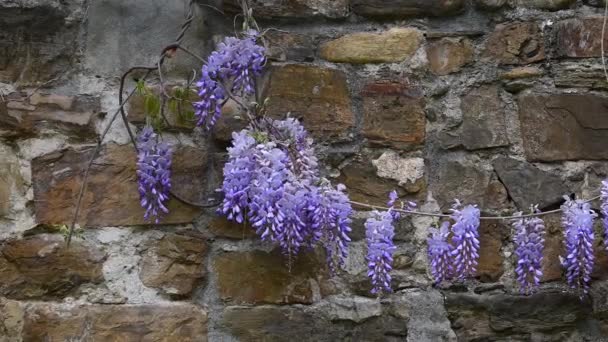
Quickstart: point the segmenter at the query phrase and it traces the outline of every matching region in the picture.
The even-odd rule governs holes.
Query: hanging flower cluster
[[[439,229],[435,228],[429,228],[430,236],[427,240],[428,248],[428,258],[431,275],[433,276],[435,284],[438,284],[451,278],[453,274],[453,265],[451,255],[451,246],[448,241],[450,224],[448,221],[444,221]]]
[[[224,168],[224,179],[222,187],[225,196],[219,211],[229,219],[241,222],[248,220],[262,239],[278,243],[285,254],[292,258],[303,246],[310,247],[321,242],[326,250],[330,267],[343,264],[346,257],[349,240],[351,207],[342,185],[333,188],[328,182],[320,179],[311,139],[306,136],[306,132],[298,121],[293,118],[281,121],[268,121],[233,134],[232,147],[228,149],[229,159]]]
[[[474,205],[463,206],[457,199],[451,209],[452,213],[450,217],[454,222],[451,226],[449,221],[443,222],[440,228],[429,228],[430,235],[427,240],[429,268],[436,284],[449,280],[455,277],[461,280],[475,275],[479,257],[479,234],[478,230],[480,222],[480,210]],[[450,232],[452,236],[451,244],[449,240]]]
[[[604,243],[607,250],[608,250],[608,179],[602,181],[602,185],[600,191],[601,206],[602,220],[603,225],[604,229]]]
[[[474,205],[468,205],[463,208],[460,202],[456,200],[452,208],[452,213],[451,218],[456,222],[452,225],[453,239],[452,237],[453,247],[451,254],[454,259],[454,270],[459,279],[463,279],[468,277],[472,277],[475,275],[479,257],[479,246],[480,248],[478,228],[480,223],[480,210]]]
[[[371,217],[366,220],[365,225],[368,250],[366,259],[368,263],[368,276],[371,280],[372,286],[371,292],[375,294],[383,292],[392,292],[390,271],[392,270],[393,254],[396,248],[393,242],[394,232],[393,221],[394,219],[390,211],[379,212],[373,211]]]
[[[228,97],[227,89],[235,96],[250,95],[254,93],[255,84],[254,79],[261,74],[263,66],[266,60],[264,47],[257,44],[258,32],[251,30],[246,32],[243,38],[227,37],[208,58],[208,62],[202,68],[201,77],[197,84],[200,101],[194,103],[197,126],[205,125],[208,129],[214,126],[220,115],[222,107]]]
[[[562,222],[565,228],[564,234],[566,249],[566,256],[562,259],[562,263],[566,271],[566,277],[569,285],[574,288],[581,289],[585,294],[588,292],[594,263],[593,243],[594,239],[593,222],[597,215],[591,208],[590,204],[586,202],[576,201],[570,199],[566,197],[566,202],[562,205],[563,215]]]
[[[171,164],[172,152],[168,145],[163,143],[158,143],[158,137],[150,126],[145,126],[138,136],[137,140],[139,149],[137,163],[138,188],[140,196],[140,204],[145,210],[144,219],[148,220],[154,218],[155,222],[159,223],[161,216],[169,212],[166,206],[168,200],[171,187]]]
[[[544,239],[545,227],[543,221],[538,217],[529,217],[515,220],[513,223],[515,230],[514,244],[515,242],[515,254],[517,258],[517,265],[515,271],[517,275],[517,280],[520,286],[520,292],[523,294],[528,294],[533,292],[538,289],[543,274],[541,267],[543,256]],[[533,207],[532,212],[538,212],[537,207]],[[522,215],[521,211],[515,215]]]
[[[366,259],[368,263],[368,277],[371,279],[372,285],[371,293],[392,292],[390,271],[392,270],[393,254],[396,248],[393,241],[394,233],[394,229],[393,222],[401,217],[400,212],[394,210],[398,196],[396,191],[392,191],[389,195],[389,200],[387,204],[391,209],[383,212],[373,211],[371,216],[365,221],[366,235],[366,239],[368,250]],[[416,204],[412,202],[401,202],[401,209],[408,211],[412,211],[416,208]]]

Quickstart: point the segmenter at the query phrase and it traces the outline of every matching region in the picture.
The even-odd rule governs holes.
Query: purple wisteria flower
[[[601,204],[602,221],[604,229],[604,241],[605,247],[608,251],[608,179],[602,181],[601,192],[600,194]]]
[[[393,221],[393,217],[389,211],[379,212],[374,210],[371,217],[367,219],[365,223],[366,233],[366,240],[368,248],[367,258],[368,264],[368,276],[371,280],[372,284],[372,288],[371,292],[375,294],[384,292],[388,293],[392,292],[390,271],[392,270],[393,254],[396,248],[393,242],[394,232]]]
[[[583,293],[588,293],[594,262],[593,243],[594,239],[593,222],[597,215],[591,208],[589,203],[578,201],[574,201],[566,197],[566,202],[562,205],[563,213],[562,223],[565,229],[564,233],[566,250],[566,255],[562,260],[562,264],[566,270],[566,275],[568,283],[572,288],[582,289]]]
[[[311,217],[312,226],[315,232],[319,231],[318,239],[321,240],[326,252],[327,262],[331,272],[335,272],[337,267],[343,267],[348,254],[348,245],[351,241],[349,234],[352,230],[350,226],[351,222],[350,216],[352,212],[352,208],[345,192],[346,188],[343,184],[338,184],[335,189],[328,184],[320,188],[318,200],[310,203]]]
[[[451,247],[448,241],[450,223],[446,221],[441,224],[440,229],[434,228],[429,228],[430,236],[427,240],[428,250],[428,258],[432,277],[433,276],[435,284],[439,284],[443,281],[451,279],[453,272],[453,268],[451,254]]]
[[[249,221],[262,240],[276,242],[289,260],[304,247],[311,247],[320,242],[326,250],[329,267],[334,270],[336,265],[343,266],[347,253],[350,230],[350,216],[352,209],[344,192],[345,187],[340,185],[334,189],[327,181],[323,182],[319,177],[317,163],[311,140],[297,120],[289,119],[282,121],[271,121],[267,123],[268,127],[257,125],[255,129],[249,128],[233,134],[233,146],[228,149],[229,159],[224,168],[224,179],[222,187],[224,199],[219,212],[238,222]],[[267,132],[258,130],[262,128],[268,128]],[[280,137],[273,136],[276,132]]]
[[[256,44],[258,33],[254,31],[247,31],[244,38],[227,37],[208,58],[208,62],[202,68],[201,78],[197,83],[200,100],[194,104],[198,126],[205,125],[208,129],[215,125],[221,113],[221,108],[228,97],[227,88],[234,96],[244,96],[253,94],[255,84],[254,79],[261,74],[265,61],[265,47]]]
[[[147,126],[140,132],[138,138],[138,157],[137,164],[138,186],[140,197],[140,204],[145,210],[144,218],[147,220],[154,218],[155,223],[159,223],[161,216],[170,212],[166,206],[170,194],[171,184],[171,166],[172,152],[167,144],[157,142],[157,136],[151,127]]]
[[[538,288],[543,274],[541,266],[543,255],[545,226],[543,221],[538,217],[531,217],[527,218],[521,218],[512,222],[515,229],[515,235],[514,239],[515,245],[515,254],[517,258],[517,265],[515,270],[520,287],[521,294],[529,294],[536,291]],[[538,212],[537,207],[533,207],[533,212]],[[523,215],[520,211],[516,216]]]
[[[452,207],[452,213],[451,218],[455,221],[452,227],[453,236],[452,240],[453,244],[451,254],[453,258],[454,268],[455,273],[460,280],[468,277],[472,277],[475,275],[479,257],[479,234],[478,229],[480,222],[480,210],[474,205],[468,205],[463,207],[457,199]]]

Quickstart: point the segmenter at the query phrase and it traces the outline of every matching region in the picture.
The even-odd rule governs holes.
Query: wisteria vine
[[[266,117],[255,109],[264,106],[257,105],[250,108],[239,103],[246,112],[249,123],[246,129],[233,133],[227,161],[223,170],[224,179],[220,191],[225,195],[217,212],[238,223],[248,222],[262,240],[276,244],[288,258],[288,263],[302,251],[321,246],[326,252],[328,268],[334,273],[346,263],[350,240],[352,207],[344,185],[333,185],[321,176],[312,141],[303,125],[295,119],[275,120]],[[259,42],[263,35],[254,30],[245,30],[241,37],[226,37],[207,58],[197,83],[199,100],[193,103],[196,125],[209,130],[216,124],[227,101],[250,97],[256,94],[256,78],[260,76],[266,63],[265,48]],[[436,286],[451,281],[462,281],[476,276],[480,253],[479,229],[481,216],[480,209],[474,204],[464,205],[456,200],[449,215],[435,215],[448,219],[429,229],[426,254],[430,273]],[[167,206],[171,189],[171,148],[147,125],[138,134],[137,174],[141,205],[145,209],[144,218],[158,223],[169,210]],[[393,291],[392,279],[395,225],[406,213],[416,214],[416,203],[400,201],[394,190],[389,194],[388,209],[372,211],[364,224],[367,247],[367,275],[371,281],[371,293],[380,294]],[[593,245],[594,241],[593,223],[597,215],[588,203],[567,199],[561,209],[563,216],[565,253],[562,262],[569,285],[587,294],[594,265]],[[538,289],[543,275],[542,269],[545,227],[534,206],[532,215],[515,214],[513,218],[516,278],[522,294],[530,294]],[[602,183],[601,193],[604,239],[608,250],[608,179]]]

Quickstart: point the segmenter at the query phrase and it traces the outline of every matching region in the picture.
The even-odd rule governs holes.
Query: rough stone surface
[[[42,234],[19,239],[15,239],[4,242],[0,247],[0,295],[10,298],[20,299],[29,298],[61,298],[73,292],[82,284],[93,283],[99,283],[103,281],[102,266],[106,257],[104,253],[92,244],[75,239],[67,249],[63,236],[57,235]]]
[[[139,305],[86,305],[52,304],[34,304],[26,306],[23,322],[23,341],[64,341],[69,340],[118,341],[207,341],[207,313],[202,309],[194,305],[187,303],[155,304]]]
[[[493,161],[493,165],[496,172],[501,181],[507,188],[509,195],[516,204],[520,210],[527,211],[531,205],[538,205],[540,209],[562,202],[564,194],[568,194],[568,189],[564,182],[560,177],[545,171],[540,170],[531,164],[526,162],[507,157],[499,157]]]
[[[484,207],[483,203],[480,203],[486,192],[490,179],[490,173],[480,168],[475,161],[468,160],[449,159],[441,162],[436,169],[431,168],[432,172],[431,179],[428,184],[433,194],[441,206],[442,210],[448,209],[456,198],[465,203],[477,203],[480,207]]]
[[[281,61],[312,62],[315,58],[316,48],[314,43],[315,35],[309,34],[302,34],[287,32],[268,31],[266,39],[267,38],[269,42],[268,54],[270,59]]]
[[[463,114],[462,135],[461,137],[464,147],[471,150],[503,146],[509,143],[506,132],[504,106],[499,97],[497,86],[484,86],[470,92],[462,99],[461,108]]]
[[[354,12],[363,16],[376,18],[381,17],[406,17],[432,15],[433,16],[440,16],[454,14],[458,12],[464,7],[465,1],[461,0],[454,0],[450,1],[440,0],[351,0],[351,6]]]
[[[43,83],[54,79],[70,71],[71,66],[77,59],[79,25],[83,19],[82,13],[84,1],[80,0],[71,0],[62,2],[46,1],[0,1],[0,11],[2,15],[0,21],[0,82]]]
[[[291,341],[295,339],[303,339],[313,341],[331,341],[354,340],[371,341],[404,340],[407,335],[407,330],[404,324],[403,319],[391,316],[373,317],[355,326],[351,320],[344,321],[340,320],[332,321],[320,310],[289,307],[263,306],[253,307],[230,306],[224,310],[222,317],[222,323],[227,331],[240,340],[247,341]]]
[[[276,304],[299,303],[310,304],[313,300],[313,284],[326,278],[323,262],[310,255],[305,255],[295,259],[290,270],[278,251],[270,253],[259,251],[251,251],[249,252],[235,252],[225,253],[215,258],[213,266],[218,278],[218,286],[221,298],[227,302],[239,304],[260,304],[265,303]]]
[[[357,64],[374,63],[394,63],[401,62],[412,56],[418,48],[421,42],[422,34],[419,30],[412,28],[394,28],[387,31],[376,33],[371,33],[365,32],[349,34],[323,44],[320,49],[320,56],[325,59],[332,62]]]
[[[543,340],[548,340],[552,336],[556,338],[567,338],[576,328],[576,323],[586,315],[585,303],[580,300],[578,296],[572,293],[552,291],[526,296],[522,296],[502,294],[488,294],[476,295],[468,293],[451,293],[446,296],[446,308],[454,330],[460,340],[497,340],[506,339],[527,340],[534,335]]]
[[[567,8],[576,2],[576,0],[517,0],[515,3],[516,5],[521,7],[530,8],[550,10],[558,10]]]
[[[483,55],[486,59],[495,60],[501,64],[525,64],[539,61],[545,59],[545,50],[543,37],[538,24],[534,22],[515,22],[517,23],[500,24],[496,25],[495,29],[488,37]]]
[[[166,294],[178,296],[186,296],[191,294],[194,289],[203,278],[206,272],[204,266],[205,256],[207,249],[207,245],[200,237],[189,235],[168,234],[159,240],[151,242],[143,256],[140,262],[141,269],[140,273],[140,277],[144,285],[160,289]]]
[[[307,129],[320,139],[330,136],[342,136],[354,125],[354,118],[351,107],[351,102],[345,76],[342,72],[334,69],[322,68],[305,65],[287,65],[272,68],[268,73],[268,78],[263,96],[271,99],[267,106],[268,114],[283,118],[288,113],[293,117],[300,118]]]
[[[489,221],[482,221],[479,228],[480,239],[479,262],[476,276],[483,282],[496,282],[504,274],[502,249],[503,241],[506,237],[510,227],[499,222]]]
[[[274,18],[286,18],[303,19],[311,17],[318,16],[335,19],[348,16],[348,0],[254,0],[251,5],[256,17],[265,19]],[[242,13],[238,0],[228,0],[223,2],[225,10],[232,13]]]
[[[73,135],[92,137],[95,133],[93,125],[93,118],[100,113],[100,97],[85,95],[70,95],[52,94],[30,91],[29,93],[23,92],[17,92],[6,95],[6,103],[0,106],[0,136],[10,137],[19,136],[29,136],[39,134],[43,131],[50,129]]]
[[[234,221],[230,221],[225,218],[218,215],[218,216],[213,218],[209,223],[209,228],[210,232],[217,236],[226,238],[237,239],[242,239],[251,238],[256,236],[255,229],[245,222],[240,224]]]
[[[605,98],[593,95],[579,94],[559,94],[557,95],[529,95],[520,97],[518,101],[522,132],[527,159],[533,161],[551,161],[581,159],[608,159],[608,152],[602,148],[608,141],[608,119],[599,113],[605,112],[608,102]]]
[[[86,22],[86,49],[84,59],[84,64],[87,70],[95,75],[111,77],[117,77],[134,65],[150,65],[156,63],[157,57],[165,46],[174,42],[180,31],[180,24],[184,18],[184,3],[178,1],[174,2],[168,2],[161,0],[108,0],[89,3],[87,9],[88,16]],[[208,26],[201,20],[194,20],[190,29],[182,41],[183,46],[199,55],[204,55],[206,40],[210,38]],[[164,65],[166,76],[174,74],[185,75],[190,74],[192,69],[200,70],[200,62],[191,56],[180,54],[180,58],[176,58]]]
[[[601,36],[603,20],[602,17],[588,17],[586,18],[577,18],[560,21],[555,25],[556,39],[556,49],[559,55],[566,57],[580,58],[593,57],[601,57]],[[604,37],[604,44],[608,44],[608,37]]]
[[[443,297],[441,293],[433,290],[426,292],[414,290],[401,295],[401,300],[409,311],[409,320],[407,324],[408,334],[407,341],[445,341],[456,342],[456,337],[450,326],[449,320],[447,318],[447,314],[443,305]]]
[[[478,8],[486,10],[495,10],[499,9],[504,6],[507,2],[507,0],[474,0],[474,3]]]
[[[373,144],[406,149],[418,146],[424,142],[426,122],[424,108],[424,98],[420,88],[402,83],[381,81],[368,83],[362,91],[361,95],[363,99],[363,135]]]
[[[398,181],[400,186],[414,191],[414,188],[422,186],[424,182],[424,172],[425,168],[424,163],[424,159],[420,158],[402,158],[395,152],[385,152],[377,159],[372,161],[373,165],[378,169],[378,176],[385,178],[393,179]]]
[[[121,146],[110,144],[104,147],[91,170],[86,190],[84,194],[79,219],[80,225],[93,226],[138,225],[147,223],[143,218],[144,209],[140,208],[135,169],[136,157],[132,147],[128,145]],[[36,158],[32,164],[34,194],[38,200],[35,204],[36,220],[41,223],[64,224],[71,222],[76,199],[82,180],[82,172],[88,163],[92,149],[76,150],[71,149]],[[176,151],[172,167],[174,171],[172,178],[175,192],[191,201],[204,202],[201,198],[205,181],[203,171],[206,164],[206,153],[199,149],[184,147]],[[168,207],[171,213],[163,219],[162,223],[188,223],[198,216],[199,210],[171,198]]]
[[[398,186],[398,182],[394,180],[381,178],[377,174],[377,170],[370,161],[366,161],[364,156],[361,160],[353,162],[346,167],[342,169],[338,181],[347,186],[349,197],[353,200],[370,204],[379,203],[384,203],[388,197],[388,194],[393,190],[397,190],[399,194],[403,194],[402,188]]]
[[[463,66],[469,63],[473,60],[474,52],[474,48],[470,40],[463,38],[444,38],[427,45],[426,51],[431,71],[437,75],[445,75],[459,71]]]
[[[577,62],[567,63],[561,63],[553,66],[554,82],[557,87],[572,88],[595,89],[608,89],[608,81],[605,76],[603,71],[603,67],[601,64],[592,62],[586,63]]]
[[[519,79],[530,78],[540,76],[544,73],[542,70],[536,67],[527,66],[525,67],[517,67],[500,75],[500,78],[506,80],[514,80]]]

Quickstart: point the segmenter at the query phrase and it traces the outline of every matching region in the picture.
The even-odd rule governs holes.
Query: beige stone
[[[413,55],[420,45],[422,38],[422,34],[419,30],[412,28],[394,28],[387,31],[378,33],[367,32],[348,34],[337,39],[327,42],[321,46],[320,52],[321,57],[332,62],[357,64],[374,63],[397,63],[405,60]]]

